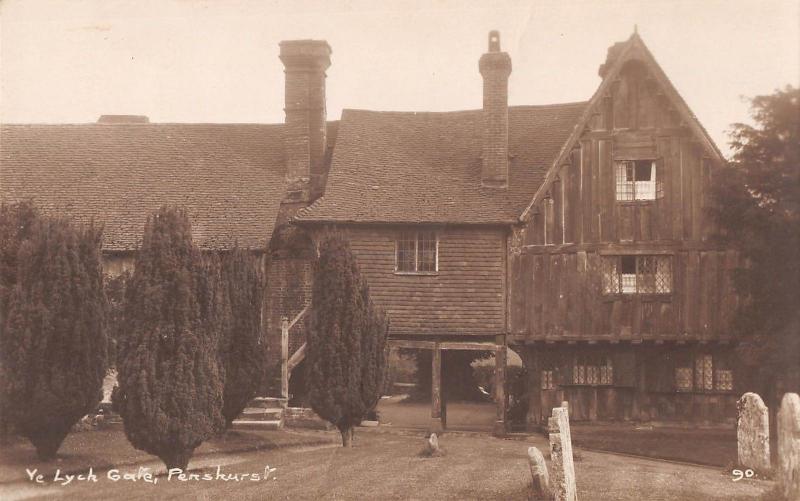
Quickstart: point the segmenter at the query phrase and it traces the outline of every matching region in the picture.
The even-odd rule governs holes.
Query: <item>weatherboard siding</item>
[[[395,241],[400,229],[381,227],[351,227],[346,231],[361,271],[369,283],[371,298],[387,312],[390,318],[392,335],[495,335],[505,331],[505,231],[500,229],[446,227],[437,229],[439,241],[438,273],[429,275],[401,274],[395,273]]]

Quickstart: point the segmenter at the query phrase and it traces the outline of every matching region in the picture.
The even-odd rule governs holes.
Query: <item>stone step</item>
[[[251,408],[263,408],[267,409],[274,408],[284,408],[287,406],[288,400],[284,398],[276,397],[256,397],[249,402],[248,407]]]
[[[233,422],[233,426],[236,428],[270,430],[275,430],[280,429],[284,426],[282,420],[256,420],[240,419]]]
[[[283,408],[269,408],[247,407],[242,413],[241,418],[251,420],[279,420],[283,418]]]
[[[310,408],[286,407],[284,414],[284,419],[286,427],[303,428],[325,430],[329,430],[333,429],[333,425],[318,416]]]

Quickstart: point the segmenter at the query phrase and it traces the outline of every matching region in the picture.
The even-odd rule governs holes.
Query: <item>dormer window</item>
[[[657,162],[653,160],[628,160],[616,162],[616,201],[644,201],[655,200],[663,197],[663,183],[660,178],[660,174],[657,170]]]
[[[404,231],[399,234],[396,244],[396,262],[395,271],[399,273],[434,273],[438,271],[438,239],[435,231]]]

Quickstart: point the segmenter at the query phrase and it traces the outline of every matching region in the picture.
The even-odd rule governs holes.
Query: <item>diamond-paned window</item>
[[[679,391],[690,391],[693,389],[692,380],[693,372],[691,367],[679,367],[675,369],[675,377],[676,389]]]
[[[716,372],[716,389],[719,390],[728,391],[733,390],[733,374],[732,370],[728,369],[718,369]]]
[[[578,385],[609,385],[613,384],[613,367],[610,357],[596,356],[576,356],[573,367],[573,384]]]
[[[604,294],[667,294],[672,292],[672,256],[656,256],[644,255],[640,256],[624,255],[622,256],[606,256],[602,258],[603,290]]]
[[[679,367],[675,369],[675,384],[677,391],[689,392],[690,391],[702,392],[709,391],[732,391],[734,375],[732,369],[725,369],[719,368],[719,364],[715,363],[712,355],[705,354],[695,356],[693,366],[685,367]]]

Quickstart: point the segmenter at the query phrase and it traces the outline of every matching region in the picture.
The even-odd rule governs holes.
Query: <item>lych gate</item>
[[[447,396],[442,383],[442,351],[451,350],[489,351],[494,354],[495,360],[493,396],[496,406],[496,417],[493,429],[494,434],[500,436],[506,433],[506,417],[507,397],[505,389],[507,348],[504,342],[504,336],[500,335],[490,340],[464,341],[453,341],[441,339],[425,340],[389,338],[389,347],[422,350],[431,350],[432,354],[431,381],[431,418],[429,428],[431,432],[439,433],[445,430],[447,425]]]

